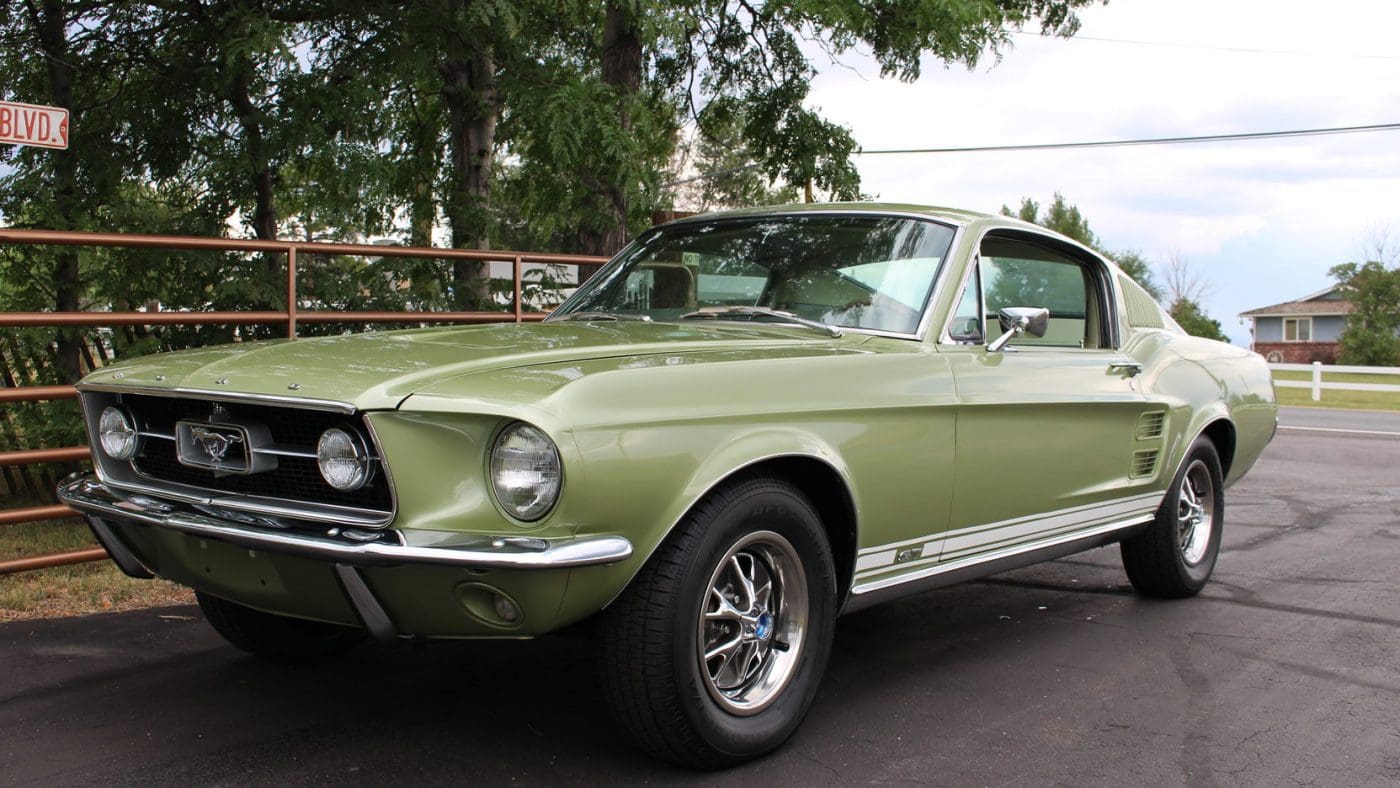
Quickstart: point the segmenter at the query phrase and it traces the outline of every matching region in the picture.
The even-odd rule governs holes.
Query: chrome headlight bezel
[[[544,430],[522,421],[515,421],[508,424],[497,433],[487,460],[487,473],[492,496],[499,507],[510,517],[522,523],[531,524],[539,522],[552,512],[561,495],[564,481],[561,455],[556,444]]]
[[[132,460],[141,450],[143,441],[135,418],[127,409],[117,405],[110,405],[103,409],[99,416],[96,428],[99,446],[103,454],[110,459],[123,462]]]
[[[341,492],[354,492],[364,487],[373,477],[373,460],[368,449],[368,444],[358,432],[350,428],[332,427],[323,432],[317,441],[316,456],[317,467],[323,481],[332,488]],[[350,465],[350,475],[345,477],[346,463]]]

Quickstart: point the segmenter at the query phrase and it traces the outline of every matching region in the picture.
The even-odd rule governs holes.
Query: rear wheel
[[[764,477],[747,479],[718,490],[700,504],[655,553],[625,592],[604,613],[601,630],[603,684],[614,716],[637,744],[657,757],[696,768],[720,768],[753,759],[775,749],[794,732],[812,704],[829,655],[835,619],[835,574],[830,548],[820,520],[805,496],[783,481]]]
[[[366,634],[363,630],[267,613],[200,592],[196,592],[197,601],[209,624],[232,645],[256,656],[274,662],[303,662],[321,660],[341,654],[365,640]]]
[[[1193,444],[1159,509],[1153,522],[1146,531],[1122,542],[1121,552],[1125,570],[1134,588],[1145,596],[1179,598],[1195,595],[1204,587],[1212,572],[1218,556],[1224,517],[1223,483],[1220,461],[1214,445],[1203,436]]]

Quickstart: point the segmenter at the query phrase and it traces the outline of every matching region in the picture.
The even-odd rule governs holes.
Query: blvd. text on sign
[[[69,114],[66,109],[61,108],[0,101],[0,144],[16,144],[59,149],[66,149],[68,145],[68,128]]]

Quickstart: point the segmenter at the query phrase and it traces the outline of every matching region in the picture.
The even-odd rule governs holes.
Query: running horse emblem
[[[210,462],[217,464],[221,463],[229,450],[232,446],[244,443],[244,436],[237,432],[227,432],[197,426],[190,429],[191,436],[207,457]]]

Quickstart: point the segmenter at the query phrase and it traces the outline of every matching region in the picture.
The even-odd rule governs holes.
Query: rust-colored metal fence
[[[0,327],[46,328],[181,325],[233,325],[282,324],[288,337],[296,338],[299,323],[395,324],[519,322],[541,320],[546,314],[526,310],[521,279],[526,265],[567,265],[583,269],[597,269],[607,258],[575,255],[288,241],[243,240],[218,238],[0,229],[0,245],[50,246],[54,245],[108,248],[145,248],[279,254],[286,260],[286,291],[285,310],[265,311],[0,312]],[[334,311],[298,309],[298,257],[311,255],[357,256],[371,258],[397,257],[438,260],[510,263],[513,268],[513,288],[508,311]],[[86,445],[0,451],[0,467],[89,460],[90,452]],[[107,553],[100,547],[0,561],[0,575],[31,570],[104,559]],[[0,404],[76,398],[73,386],[0,386]],[[77,514],[66,506],[60,504],[0,509],[0,526],[63,519]]]

